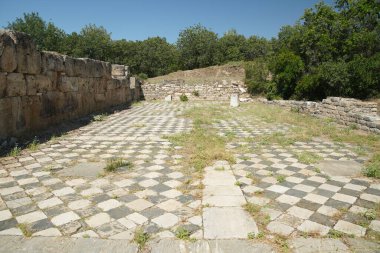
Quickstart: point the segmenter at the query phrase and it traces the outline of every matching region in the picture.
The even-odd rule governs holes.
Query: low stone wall
[[[112,65],[107,62],[81,58],[74,58],[52,52],[41,52],[37,50],[35,44],[29,36],[23,33],[1,30],[0,35],[0,140],[12,136],[19,136],[46,128],[51,125],[79,117],[114,106],[129,103],[140,98],[140,84],[134,78],[130,81],[127,77],[127,68],[122,65]]]
[[[240,81],[230,81],[224,80],[212,82],[196,83],[187,83],[183,80],[170,80],[160,83],[144,83],[141,85],[145,100],[152,100],[163,99],[170,94],[174,100],[179,100],[179,97],[183,94],[187,96],[191,100],[229,100],[231,95],[231,94],[238,93],[242,95],[247,93],[246,92],[245,84]]]
[[[283,107],[310,114],[319,117],[327,117],[332,118],[345,125],[355,125],[362,130],[376,133],[380,133],[380,118],[377,112],[377,103],[371,102],[364,102],[356,99],[335,97],[329,97],[320,102],[286,100],[277,100],[269,101],[265,99],[259,99],[259,101],[269,104],[277,105]]]

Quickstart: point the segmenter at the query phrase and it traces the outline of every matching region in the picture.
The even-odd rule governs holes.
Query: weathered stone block
[[[102,62],[102,61],[95,60],[93,59],[84,58],[80,60],[83,60],[85,64],[83,73],[78,73],[78,76],[87,77],[103,77],[105,72],[104,68],[106,67]]]
[[[105,94],[95,94],[95,101],[98,102],[102,102],[106,100],[106,98]]]
[[[12,38],[11,33],[4,30],[5,31],[0,31],[0,71],[9,72],[13,72],[17,67],[16,51],[14,38]]]
[[[8,119],[11,121],[12,127],[11,129],[15,129],[17,134],[17,132],[19,132],[23,131],[26,125],[25,118],[25,112],[21,97],[12,97],[10,101],[11,103],[12,113],[12,117]]]
[[[27,95],[36,95],[37,91],[36,84],[36,80],[35,75],[25,75],[26,83],[26,84]]]
[[[130,77],[130,88],[133,89],[135,88],[136,84],[136,78],[134,77]]]
[[[112,70],[112,64],[108,62],[102,62],[103,68],[103,72],[104,70],[102,77],[107,78],[111,78]]]
[[[35,85],[37,92],[42,93],[49,91],[53,90],[52,83],[51,79],[48,76],[44,75],[36,75],[35,78]]]
[[[64,56],[65,64],[65,72],[67,76],[72,77],[79,77],[86,76],[85,74],[86,72],[84,59],[77,58],[73,58],[68,56]]]
[[[64,60],[64,56],[55,52],[49,52],[45,51],[41,53],[42,67],[42,72],[45,73],[48,71],[51,71],[64,72],[65,70]]]
[[[19,96],[25,96],[26,94],[26,82],[23,74],[19,73],[10,73],[7,75],[6,88],[6,96],[10,97]]]
[[[16,42],[15,47],[16,51],[17,67],[16,71],[20,73],[37,74],[41,73],[41,54],[37,49],[35,44],[32,38],[28,35],[24,33],[16,32],[11,32],[16,38]]]
[[[58,82],[58,87],[59,91],[64,92],[69,92],[78,91],[79,87],[79,78],[75,77],[65,76],[61,76],[59,81]]]
[[[112,64],[112,76],[125,76],[125,67],[124,65]]]
[[[7,73],[4,73],[0,72],[0,98],[2,98],[6,96],[6,85]]]
[[[0,98],[0,139],[2,139],[7,137],[11,135],[13,129],[12,129],[11,125],[12,111],[11,98]]]

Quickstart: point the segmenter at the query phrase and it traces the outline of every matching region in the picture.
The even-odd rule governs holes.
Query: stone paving
[[[202,203],[190,193],[184,194],[176,189],[188,179],[181,171],[179,156],[169,156],[170,143],[160,137],[161,136],[191,129],[191,121],[176,116],[186,108],[186,104],[176,105],[152,103],[140,106],[111,115],[105,121],[95,122],[57,140],[53,140],[39,146],[39,150],[31,152],[27,151],[15,158],[9,157],[1,159],[0,180],[0,235],[21,235],[20,223],[25,226],[33,236],[51,236],[96,237],[116,239],[131,239],[135,228],[142,225],[147,232],[165,237],[172,237],[176,227],[185,224],[195,236],[202,236],[201,228],[202,222],[196,213]],[[104,161],[113,157],[118,157],[131,161],[135,166],[131,169],[123,168],[114,174],[109,174],[102,177],[67,177],[60,174],[68,167],[84,164],[88,166],[99,161]]]
[[[300,235],[304,233],[317,234],[324,236],[332,229],[359,237],[364,236],[369,225],[379,222],[374,220],[369,224],[363,214],[376,209],[376,205],[380,202],[380,184],[367,178],[360,177],[352,178],[340,176],[330,177],[319,172],[317,168],[313,165],[304,164],[297,159],[297,152],[308,151],[312,150],[325,159],[340,160],[351,159],[362,163],[365,159],[357,156],[347,148],[339,147],[332,143],[317,140],[309,143],[298,142],[288,148],[272,145],[257,152],[236,155],[238,163],[232,166],[235,175],[248,201],[264,207],[265,212],[269,215],[271,221],[266,228],[270,231],[285,236],[289,236],[294,233]],[[239,146],[231,144],[231,148]]]
[[[345,161],[363,164],[367,158],[356,155],[354,146],[340,144],[318,139],[308,142],[297,142],[286,147],[275,145],[259,146],[253,141],[256,136],[277,133],[285,133],[293,126],[266,123],[254,117],[248,120],[237,115],[234,120],[223,120],[214,124],[220,135],[234,134],[242,140],[228,144],[226,148],[236,154],[236,164],[229,165],[219,160],[212,166],[205,168],[203,180],[193,179],[182,170],[181,163],[183,157],[170,151],[182,148],[173,146],[164,136],[175,133],[190,131],[192,127],[191,120],[180,117],[181,113],[194,105],[190,103],[145,103],[108,116],[104,121],[97,121],[38,146],[38,151],[24,150],[20,156],[0,158],[0,236],[21,235],[26,232],[33,237],[90,238],[114,239],[131,241],[137,228],[141,227],[156,239],[174,238],[177,227],[183,227],[191,233],[191,238],[212,240],[204,247],[201,240],[197,246],[182,246],[172,242],[174,252],[177,247],[194,247],[198,249],[209,247],[203,252],[213,252],[213,240],[234,239],[245,239],[250,233],[254,235],[262,233],[269,238],[274,235],[286,236],[295,240],[303,236],[325,236],[332,231],[363,238],[370,232],[380,233],[380,220],[367,220],[364,214],[372,214],[380,202],[380,181],[359,176],[330,176],[320,171],[317,165],[303,163],[298,156],[304,152],[313,152],[326,161]],[[123,167],[112,173],[79,173],[79,168],[90,169],[104,166],[106,161],[114,156],[133,162],[133,168]],[[339,244],[340,240],[332,244],[315,241],[315,251],[303,249],[305,242],[298,240],[291,243],[295,252],[328,252],[328,247],[333,248],[338,252],[343,252],[353,245]],[[248,202],[261,206],[269,222],[263,227],[258,227],[255,220],[246,213],[242,206]],[[258,250],[241,252],[274,252],[273,248],[265,244],[256,244]],[[183,183],[192,182],[186,191],[182,190]],[[236,248],[232,247],[224,252],[235,252]],[[375,244],[374,249],[368,252],[376,252],[379,246]],[[199,184],[204,184],[204,190],[200,190]],[[252,142],[247,142],[247,137],[251,138]]]

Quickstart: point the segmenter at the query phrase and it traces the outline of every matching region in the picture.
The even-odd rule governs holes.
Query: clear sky
[[[169,42],[175,42],[180,31],[190,26],[200,23],[220,35],[233,27],[244,36],[256,35],[268,38],[275,37],[282,25],[292,25],[301,17],[305,8],[313,7],[320,0],[184,0],[74,0],[0,0],[0,28],[5,26],[10,22],[21,16],[26,12],[38,12],[45,21],[50,21],[67,32],[79,32],[83,26],[90,23],[105,27],[111,33],[112,39],[141,40],[156,36],[166,37]],[[333,4],[333,0],[324,0],[329,4]]]

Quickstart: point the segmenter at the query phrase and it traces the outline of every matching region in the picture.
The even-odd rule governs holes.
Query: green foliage
[[[304,64],[301,58],[297,55],[290,51],[283,51],[278,54],[277,57],[273,59],[271,63],[274,75],[278,93],[284,98],[287,99],[291,97],[294,93],[297,81],[300,79],[304,71]]]
[[[10,156],[14,157],[18,156],[21,152],[21,148],[16,145],[13,149],[11,149],[10,153],[7,155]]]
[[[300,99],[320,100],[328,96],[337,96],[352,97],[364,99],[378,96],[380,92],[380,77],[379,73],[380,63],[380,20],[378,16],[380,5],[373,0],[355,0],[351,1],[336,0],[336,8],[319,2],[313,9],[306,9],[300,21],[295,26],[284,26],[279,33],[278,39],[274,45],[275,54],[274,59],[274,68],[275,80],[280,95],[286,99],[293,97]],[[283,51],[291,51],[292,55],[288,54],[288,61],[284,57]],[[303,63],[303,68],[298,63]]]
[[[105,28],[101,26],[99,27],[93,24],[89,24],[84,27],[80,32],[80,37],[78,45],[77,43],[78,52],[81,57],[85,57],[95,59],[102,60],[104,61],[109,60],[109,54],[111,47],[111,39],[110,35]]]
[[[149,77],[164,75],[177,70],[178,60],[178,54],[175,46],[167,42],[165,38],[157,37],[149,38],[141,42],[137,42],[138,52],[134,57],[138,57],[138,63],[137,70],[141,73],[145,73]]]
[[[92,120],[95,121],[103,121],[107,118],[107,114],[97,114],[99,115],[94,115]]]
[[[103,169],[107,172],[113,172],[117,169],[121,167],[126,167],[130,168],[132,167],[132,163],[122,160],[124,159],[118,158],[112,158],[107,161],[107,164],[105,168]]]
[[[144,73],[141,73],[137,75],[137,78],[143,80],[144,80],[148,79],[148,75]]]
[[[270,74],[268,66],[267,60],[263,58],[257,58],[256,60],[250,61],[244,63],[245,73],[245,83],[247,84],[248,92],[253,95],[260,95],[267,94],[270,90]]]
[[[188,98],[185,94],[181,94],[183,95],[180,95],[180,101],[185,102],[189,101],[188,100]]]
[[[66,39],[66,35],[64,31],[58,28],[51,22],[47,23],[40,17],[38,13],[32,12],[30,13],[24,13],[22,18],[16,18],[16,20],[12,22],[8,23],[7,29],[9,29],[26,33],[32,36],[36,43],[38,49],[43,50],[65,52],[66,50],[64,40]]]
[[[28,144],[27,148],[32,151],[37,151],[39,146],[39,142],[37,138],[35,138],[32,142]]]
[[[363,170],[363,173],[364,175],[369,177],[380,178],[380,154],[375,154],[370,161]]]
[[[186,228],[182,227],[178,227],[176,231],[175,236],[179,239],[184,240],[188,240],[190,237],[190,233]]]
[[[223,63],[233,61],[239,61],[243,59],[244,59],[244,50],[246,39],[243,35],[239,35],[236,31],[236,30],[233,29],[228,31],[219,39],[217,43],[218,49],[218,61],[219,63]]]
[[[134,238],[134,242],[136,242],[139,246],[140,251],[142,249],[143,249],[150,238],[150,235],[142,230],[141,228],[135,230]]]
[[[186,29],[180,32],[179,37],[177,41],[177,47],[179,51],[179,56],[181,67],[185,69],[191,69],[205,67],[217,64],[217,53],[218,39],[217,34],[201,25],[197,24]]]
[[[193,96],[198,97],[200,96],[199,91],[193,91],[192,94]]]

